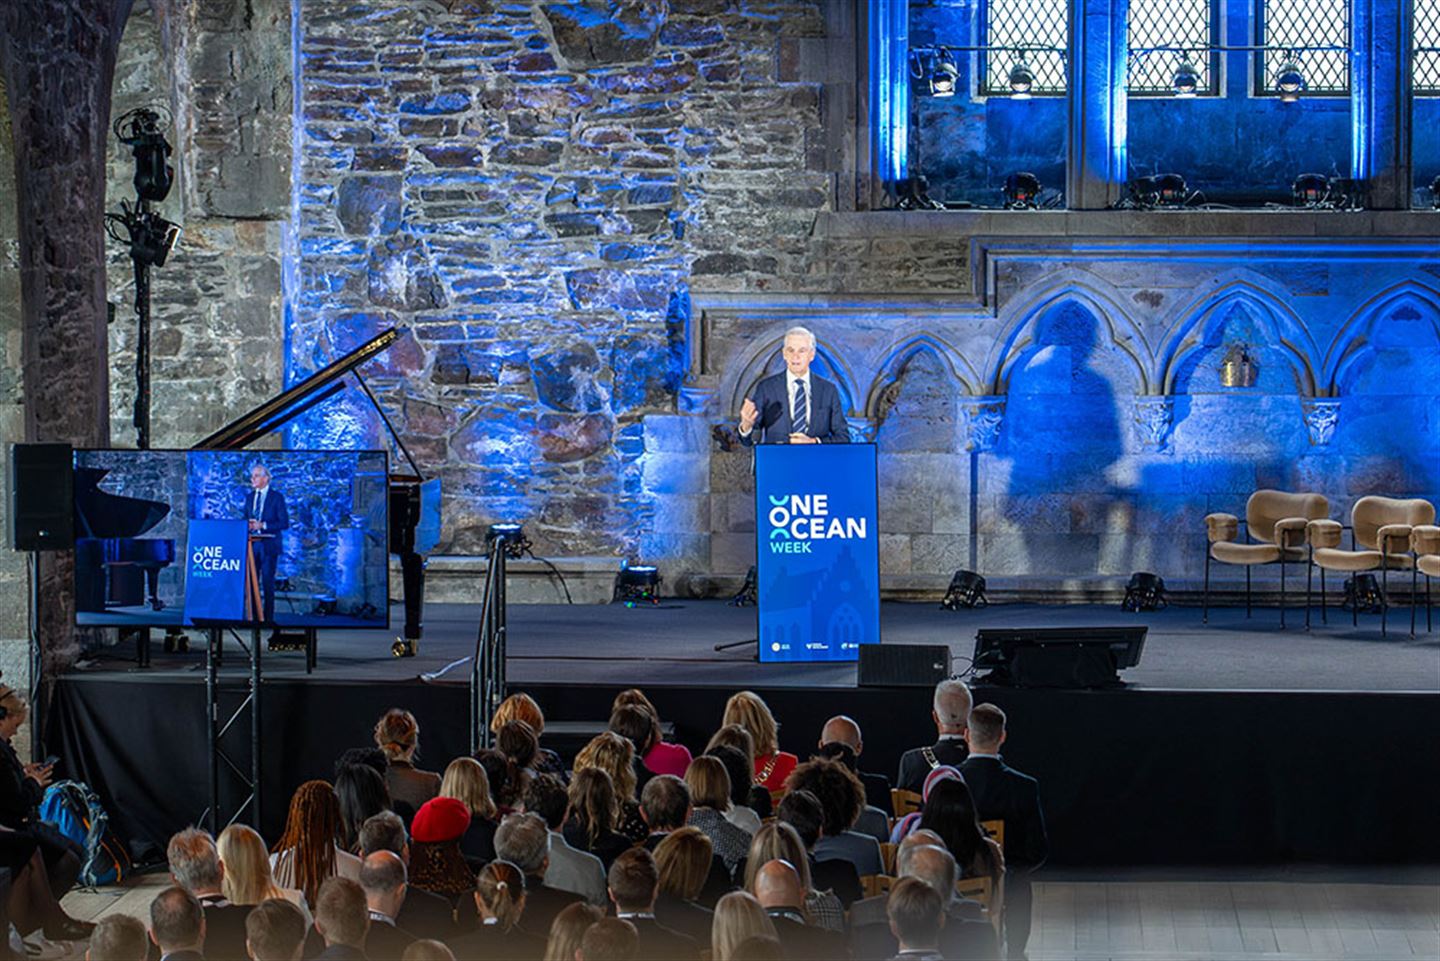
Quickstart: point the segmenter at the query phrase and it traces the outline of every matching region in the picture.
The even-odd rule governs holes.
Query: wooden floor
[[[1031,961],[1229,961],[1235,959],[1277,961],[1327,959],[1440,959],[1440,885],[1266,881],[1244,882],[1192,881],[1083,882],[1038,882],[1035,887],[1033,931],[1028,954]],[[124,887],[71,893],[63,904],[77,918],[92,920],[116,911],[147,919],[150,898],[169,881],[165,874],[151,874]],[[70,954],[47,949],[43,957],[83,957],[83,948]]]

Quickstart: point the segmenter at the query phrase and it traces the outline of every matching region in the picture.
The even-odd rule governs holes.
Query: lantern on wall
[[[1239,343],[1232,343],[1222,361],[1220,372],[1221,385],[1227,388],[1248,388],[1254,386],[1258,378],[1259,368],[1248,352],[1246,345]]]

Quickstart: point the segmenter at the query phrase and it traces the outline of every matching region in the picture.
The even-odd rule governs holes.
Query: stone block
[[[1069,496],[1067,505],[1070,518],[1068,530],[1078,533],[1107,533],[1111,532],[1126,533],[1135,530],[1137,509],[1134,497],[1128,494],[1105,495],[1101,494],[1078,494]]]
[[[710,571],[715,574],[743,574],[756,563],[756,544],[754,534],[716,533],[711,534],[711,542]]]
[[[880,534],[878,543],[880,568],[882,575],[908,574],[912,572],[912,539],[910,535],[896,534]]]
[[[730,532],[754,532],[756,528],[756,504],[753,492],[729,493],[715,496],[724,500],[724,527],[717,523],[715,529]]]
[[[677,415],[650,414],[644,418],[644,443],[646,452],[667,452],[697,454],[710,452],[711,447],[710,426],[708,421],[700,417]]]
[[[934,534],[968,534],[970,530],[972,505],[967,494],[961,492],[960,496],[941,497],[933,503],[931,529]],[[978,513],[978,504],[974,507]]]
[[[714,492],[749,492],[752,499],[755,487],[753,454],[750,449],[741,447],[733,451],[715,451],[710,458],[710,489]]]
[[[708,494],[676,494],[659,495],[652,498],[652,511],[649,528],[656,534],[688,534],[709,533],[712,529],[711,499]]]
[[[399,227],[401,215],[401,177],[387,175],[348,176],[341,182],[337,192],[336,215],[347,233],[352,235],[391,234]]]
[[[700,495],[710,491],[710,457],[703,455],[655,452],[646,454],[642,462],[644,490],[655,495],[668,494]]]
[[[910,537],[910,572],[924,574],[951,575],[955,570],[969,567],[970,537],[963,535],[933,534],[917,534]],[[888,573],[902,573],[896,570]]]
[[[609,447],[612,439],[613,423],[609,417],[601,413],[580,415],[546,413],[541,415],[537,422],[540,449],[546,461],[563,463],[582,460]]]
[[[708,533],[686,534],[660,532],[643,535],[640,540],[640,558],[643,563],[656,565],[662,578],[661,593],[668,595],[672,593],[665,585],[673,583],[680,574],[704,573],[710,571],[711,551],[711,537]]]
[[[995,533],[1012,530],[1040,533],[1049,532],[1068,532],[1071,528],[1070,495],[1062,493],[1048,494],[988,495],[980,499],[978,529],[982,533]]]

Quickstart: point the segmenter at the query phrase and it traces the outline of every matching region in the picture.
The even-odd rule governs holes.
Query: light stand
[[[470,689],[471,752],[491,746],[491,736],[488,721],[505,697],[507,624],[506,613],[506,567],[508,558],[521,558],[532,546],[524,535],[522,525],[514,523],[492,524],[487,533],[488,557],[480,623],[472,665]]]

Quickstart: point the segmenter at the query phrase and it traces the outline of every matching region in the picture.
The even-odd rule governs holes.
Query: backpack
[[[84,886],[93,887],[118,883],[131,872],[133,864],[128,851],[109,825],[109,817],[97,794],[87,785],[79,781],[63,780],[46,788],[39,810],[40,820],[53,823],[57,831],[82,849],[82,866],[79,880]]]

